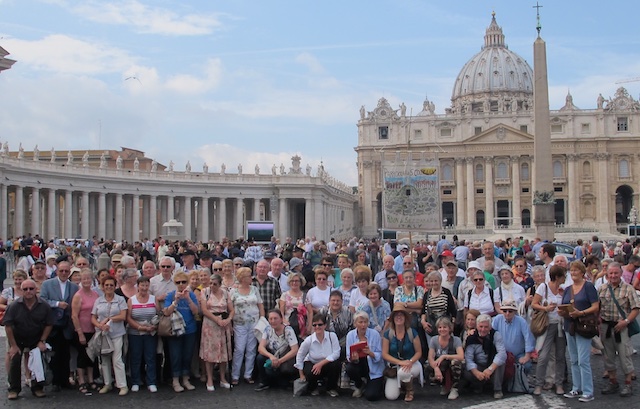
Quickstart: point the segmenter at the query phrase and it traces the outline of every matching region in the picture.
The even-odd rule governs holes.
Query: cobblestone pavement
[[[169,385],[160,385],[158,393],[152,394],[144,389],[137,393],[130,393],[124,397],[119,397],[115,391],[105,395],[85,396],[74,390],[66,390],[56,393],[48,393],[47,398],[37,399],[31,395],[28,389],[23,389],[18,401],[7,401],[4,387],[0,394],[0,407],[39,409],[69,408],[79,405],[87,405],[92,409],[123,407],[141,409],[162,407],[186,406],[190,409],[209,408],[213,405],[222,405],[225,409],[258,407],[263,408],[312,408],[320,405],[326,408],[365,408],[370,406],[385,407],[407,407],[402,399],[393,402],[389,401],[369,402],[351,397],[351,391],[342,390],[340,398],[332,398],[328,396],[292,398],[291,390],[271,389],[261,392],[253,391],[254,385],[242,384],[230,391],[217,388],[215,392],[209,394],[202,383],[196,383],[197,389],[192,392],[174,393]],[[491,394],[476,395],[469,392],[463,392],[458,400],[450,401],[439,395],[439,387],[435,386],[416,387],[415,401],[410,405],[428,406],[432,408],[540,409],[549,408],[631,408],[640,406],[637,402],[640,395],[639,381],[634,382],[635,394],[632,398],[621,398],[617,395],[602,396],[599,392],[606,382],[602,377],[603,371],[603,360],[601,356],[592,356],[592,363],[596,393],[594,402],[584,403],[559,397],[547,391],[541,396],[506,394],[503,400],[494,400]],[[0,359],[3,368],[0,372],[0,384],[6,385],[6,374],[4,367],[6,346],[5,339],[0,339]],[[633,360],[636,368],[640,367],[640,355],[634,355]],[[633,342],[636,349],[640,350],[640,337],[634,337]],[[4,328],[0,326],[0,337],[4,338]]]

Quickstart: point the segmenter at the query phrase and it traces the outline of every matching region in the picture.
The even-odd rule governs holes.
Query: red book
[[[357,353],[359,358],[364,358],[367,356],[363,351],[368,345],[366,341],[361,341],[350,346],[350,356],[353,356],[354,353]]]

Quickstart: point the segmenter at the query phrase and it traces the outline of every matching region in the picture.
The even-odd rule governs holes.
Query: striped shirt
[[[130,298],[131,304],[131,316],[134,321],[141,325],[150,325],[151,320],[157,313],[155,298],[153,295],[149,295],[149,300],[145,303],[138,302],[137,295]],[[127,333],[131,335],[144,335],[149,334],[146,332],[141,332],[129,325]]]

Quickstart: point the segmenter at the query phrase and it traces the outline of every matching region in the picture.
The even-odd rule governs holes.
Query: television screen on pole
[[[246,232],[246,238],[251,239],[258,243],[269,243],[273,235],[274,237],[274,223],[270,221],[247,221]]]

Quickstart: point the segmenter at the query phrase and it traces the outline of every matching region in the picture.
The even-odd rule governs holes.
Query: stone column
[[[106,195],[104,192],[100,192],[98,196],[98,234],[99,238],[106,238],[106,224],[107,220],[106,209]]]
[[[184,222],[183,220],[184,227],[184,237],[187,239],[193,239],[192,234],[192,210],[191,206],[192,204],[191,197],[184,197]]]
[[[578,187],[579,181],[577,175],[577,163],[578,155],[574,154],[567,154],[568,166],[568,176],[567,180],[568,188],[568,223],[569,227],[577,227],[579,220],[579,205],[578,207],[579,199]]]
[[[467,215],[467,219],[466,221],[468,229],[476,229],[475,202],[475,186],[474,163],[474,157],[465,157],[466,167],[466,197],[467,203],[466,207]]]
[[[140,233],[140,199],[139,195],[133,195],[132,200],[132,236],[133,242],[141,240]]]
[[[217,225],[215,226],[217,230],[217,240],[221,240],[222,238],[226,236],[227,216],[226,202],[226,198],[223,197],[218,199],[218,210]]]
[[[114,211],[115,227],[114,239],[117,241],[120,241],[124,239],[123,234],[123,195],[120,193],[115,193],[115,207]]]
[[[236,209],[234,223],[234,232],[235,238],[237,238],[244,235],[243,216],[243,198],[236,198]],[[248,237],[245,238],[248,239]]]
[[[32,234],[39,234],[43,236],[43,232],[41,229],[41,217],[40,194],[40,189],[36,188],[32,188],[32,201],[31,224],[31,230]]]
[[[175,219],[174,208],[175,202],[174,204],[175,199],[173,195],[168,195],[167,198],[167,219],[166,221],[170,220]]]
[[[81,223],[81,236],[84,240],[90,238],[90,233],[89,229],[90,223],[89,196],[89,192],[83,191],[81,195],[81,209],[82,214]]]
[[[253,201],[253,213],[252,220],[255,221],[259,221],[261,220],[260,215],[260,199],[256,198],[254,198]]]
[[[313,235],[316,235],[317,240],[323,239],[327,240],[328,239],[325,235],[325,229],[323,216],[324,214],[324,202],[320,199],[314,199],[314,205],[313,203],[314,211],[314,228]]]
[[[24,194],[22,186],[15,186],[15,198],[14,221],[13,225],[14,227],[14,236],[21,236],[26,234],[24,227]]]
[[[73,238],[73,229],[72,220],[73,218],[72,209],[73,193],[70,189],[65,191],[64,206],[64,238]]]
[[[200,211],[201,215],[199,226],[200,234],[200,239],[203,243],[207,243],[209,239],[209,197],[203,197],[201,201]]]
[[[493,173],[493,157],[485,157],[485,199],[486,197],[485,206],[485,228],[493,229],[494,225],[494,194],[493,190],[494,186]]]
[[[284,244],[285,237],[289,235],[288,228],[288,218],[287,199],[283,198],[279,199],[278,209],[279,213],[278,218],[278,223],[279,221],[277,235],[281,240],[280,242]]]
[[[314,204],[313,199],[310,198],[305,200],[305,236],[311,236],[315,234],[315,228],[314,223],[315,219],[314,214]]]
[[[598,203],[598,217],[597,215],[598,224],[601,226],[600,231],[607,232],[611,230],[612,224],[609,220],[615,220],[614,215],[610,215],[610,201],[608,181],[608,161],[610,154],[602,152],[602,153],[595,154],[598,162],[598,195],[597,199]]]
[[[520,173],[520,169],[519,156],[514,155],[510,157],[511,161],[512,169],[512,173],[511,177],[512,183],[512,227],[515,228],[520,229],[522,225],[521,214],[522,214],[521,203]]]
[[[7,214],[8,216],[8,193],[7,186],[3,183],[0,187],[0,231],[1,237],[8,238],[8,233],[7,229],[8,221]]]
[[[56,230],[57,201],[56,199],[57,195],[55,189],[49,189],[48,193],[47,214],[47,229],[48,239],[52,239],[57,236],[58,236],[58,232]]]
[[[151,195],[149,198],[149,238],[152,240],[158,236],[157,231],[158,222],[157,221],[157,196]]]
[[[465,224],[464,216],[465,214],[464,203],[464,182],[463,171],[464,158],[455,158],[456,170],[455,181],[456,179],[456,217],[455,224],[458,229],[464,228]]]

